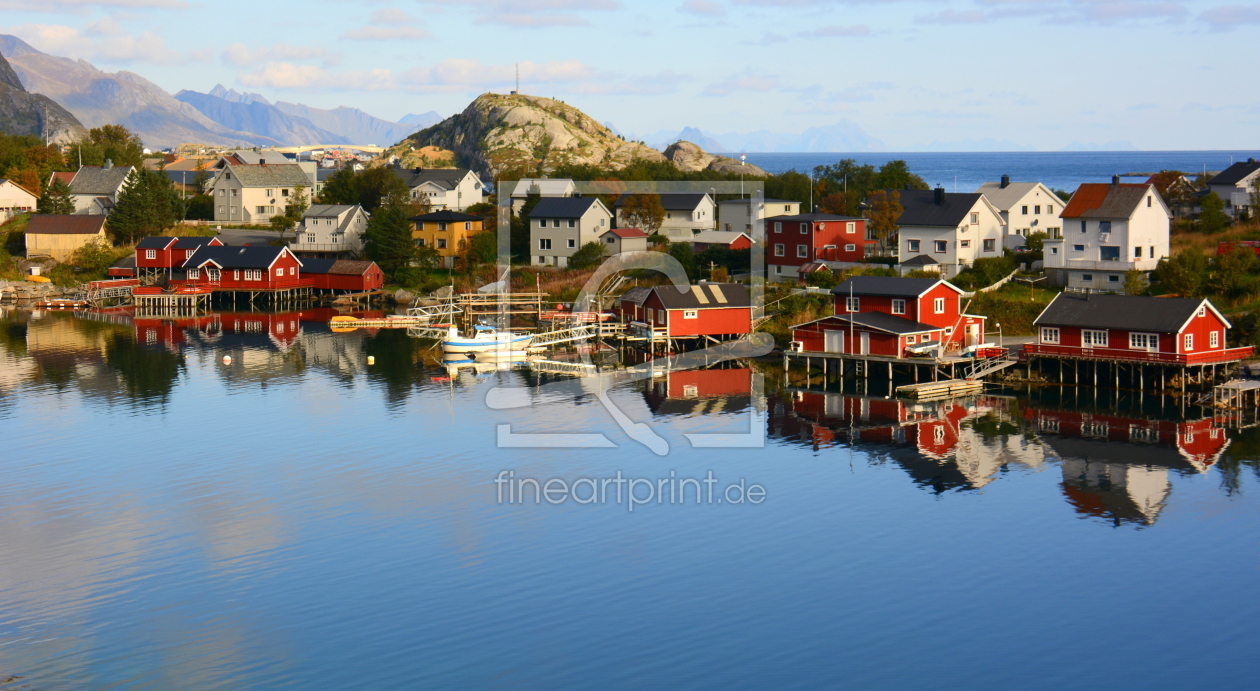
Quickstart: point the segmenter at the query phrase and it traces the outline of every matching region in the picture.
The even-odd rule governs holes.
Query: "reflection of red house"
[[[205,330],[213,330],[218,315],[203,315],[169,318],[137,315],[131,320],[137,343],[149,345],[162,344],[173,351],[187,342],[186,331],[190,329]]]
[[[961,401],[951,400],[942,403],[938,413],[938,418],[913,425],[906,435],[907,442],[914,443],[921,453],[936,460],[944,460],[952,453],[960,440],[959,427],[962,420],[971,414],[971,409]]]
[[[673,286],[636,287],[629,290],[619,298],[617,308],[623,321],[649,327],[658,335],[673,338],[743,335],[751,332],[751,302],[747,288],[739,284],[719,283],[703,283],[691,286],[684,292]]]
[[[658,414],[687,414],[697,412],[695,403],[718,402],[719,409],[705,409],[709,412],[734,412],[747,406],[751,400],[753,371],[746,367],[716,367],[705,369],[666,371],[662,377],[655,377],[648,381],[645,396],[651,409]]]
[[[1150,445],[1176,450],[1178,456],[1196,470],[1203,472],[1216,463],[1230,442],[1224,429],[1215,425],[1212,418],[1193,421],[1179,421],[1130,418],[1116,414],[1027,408],[1024,412],[1026,418],[1037,432],[1061,437],[1090,439],[1117,444],[1124,443]],[[1132,450],[1125,460],[1134,464],[1160,461],[1159,456],[1146,452]],[[1166,458],[1161,462],[1167,466],[1170,460]]]
[[[280,350],[286,350],[296,342],[302,333],[302,312],[271,313],[249,312],[251,313],[222,313],[218,315],[218,322],[223,334],[257,334],[266,335]]]

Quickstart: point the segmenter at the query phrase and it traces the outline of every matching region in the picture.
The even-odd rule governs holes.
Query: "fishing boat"
[[[41,309],[68,309],[75,310],[86,309],[90,307],[90,303],[85,300],[60,298],[53,298],[38,301],[35,306]]]
[[[476,325],[472,336],[461,336],[458,327],[451,326],[441,344],[444,352],[453,353],[471,353],[501,350],[514,351],[526,349],[533,338],[531,334],[506,331],[500,331],[493,326],[481,325]]]

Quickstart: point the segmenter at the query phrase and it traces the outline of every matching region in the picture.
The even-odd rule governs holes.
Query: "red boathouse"
[[[312,280],[314,289],[338,292],[361,293],[380,289],[384,284],[384,276],[382,270],[372,261],[306,258],[302,260],[301,274]]]
[[[195,251],[193,255],[183,262],[186,284],[190,286],[242,291],[277,290],[312,286],[312,282],[301,275],[302,262],[286,247],[257,246],[249,247],[206,246]]]
[[[719,341],[722,337],[743,336],[752,331],[752,307],[748,291],[743,285],[727,283],[703,283],[691,286],[684,293],[672,285],[632,288],[618,299],[618,308],[622,321],[644,330],[650,330],[652,338],[671,339],[707,338]]]
[[[173,237],[158,236],[142,238],[136,246],[135,265],[139,277],[166,275],[170,276],[173,270],[183,267],[184,262],[202,247],[221,247],[225,245],[217,238],[207,237]]]

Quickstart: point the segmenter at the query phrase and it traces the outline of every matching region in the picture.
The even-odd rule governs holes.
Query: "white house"
[[[1121,184],[1117,175],[1111,183],[1086,183],[1077,189],[1061,214],[1063,238],[1044,242],[1044,264],[1049,284],[1075,290],[1102,292],[1119,292],[1123,290],[1125,272],[1132,270],[1147,272],[1155,269],[1158,261],[1169,254],[1171,213],[1153,184]]]
[[[1005,244],[1012,248],[1024,245],[1027,237],[1033,233],[1042,232],[1049,238],[1062,237],[1059,214],[1063,209],[1065,203],[1041,182],[1011,182],[1009,176],[1003,175],[1000,182],[986,182],[975,191],[984,195],[991,204],[998,209],[1007,228]]]
[[[794,216],[800,214],[801,202],[777,199],[763,199],[754,216],[751,199],[735,199],[718,202],[717,230],[725,232],[742,232],[752,236],[754,219],[759,220],[774,216]]]
[[[539,195],[544,198],[551,197],[572,197],[578,193],[574,181],[570,179],[532,178],[523,178],[517,181],[506,181],[501,184],[510,186],[509,195],[512,201],[512,213],[519,213],[532,189],[536,189]]]
[[[972,264],[976,259],[1002,256],[1005,227],[1000,211],[980,193],[948,193],[939,187],[934,190],[906,190],[900,192],[900,202],[904,210],[898,220],[899,232],[899,262],[917,268],[925,268],[924,264],[938,265],[943,278],[951,278]]]
[[[530,229],[531,264],[565,267],[569,258],[582,246],[591,242],[598,242],[600,238],[611,226],[612,214],[597,197],[543,197],[526,218]]]
[[[599,236],[604,248],[605,254],[609,256],[625,252],[644,251],[648,250],[648,234],[641,229],[633,228],[618,228],[608,230]]]
[[[411,191],[413,199],[427,201],[433,211],[449,210],[462,212],[469,206],[482,202],[484,185],[476,173],[468,169],[459,168],[427,169],[423,168],[403,169],[395,169]]]
[[[76,214],[99,215],[108,215],[117,201],[119,193],[123,190],[125,181],[133,168],[129,166],[116,167],[108,158],[102,166],[82,166],[69,181],[70,195],[75,204]]]
[[[304,188],[308,201],[311,195],[310,180],[303,169],[295,164],[240,164],[228,163],[208,184],[207,193],[212,196],[215,221],[267,224],[273,216],[284,213],[290,202],[296,198],[296,192],[299,187]]]
[[[666,213],[662,224],[657,232],[673,241],[691,241],[694,236],[706,230],[713,230],[716,222],[716,205],[708,193],[672,193],[659,195],[660,203]],[[614,204],[618,226],[629,225],[634,221],[623,218],[623,206],[629,195],[622,195]]]
[[[38,200],[36,195],[10,180],[0,178],[0,223],[6,222],[10,219],[23,213],[35,211]]]
[[[1214,192],[1225,201],[1225,212],[1236,218],[1253,203],[1251,195],[1256,192],[1256,185],[1260,183],[1260,161],[1252,158],[1244,162],[1235,163],[1208,181],[1207,186],[1209,191]]]
[[[316,205],[309,208],[304,214],[302,223],[297,227],[295,241],[290,244],[290,249],[301,256],[356,256],[363,250],[362,237],[370,216],[360,205]]]

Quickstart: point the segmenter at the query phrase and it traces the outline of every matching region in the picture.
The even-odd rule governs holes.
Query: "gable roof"
[[[898,226],[931,226],[956,227],[963,224],[967,216],[983,196],[978,193],[943,193],[943,204],[935,204],[935,190],[902,190],[900,194],[900,203],[904,209],[898,220]]]
[[[924,266],[937,265],[940,263],[929,255],[920,254],[900,264],[904,266]]]
[[[335,217],[354,209],[359,205],[312,205],[303,213],[303,218],[312,217]]]
[[[55,180],[59,180],[68,186],[73,180],[75,176],[75,172],[64,171],[62,172],[55,172],[50,176],[49,185],[51,185]]]
[[[223,243],[216,237],[177,237],[174,248],[181,249],[194,249],[206,246],[223,246]]]
[[[834,315],[834,318],[857,325],[895,334],[907,334],[940,331],[943,327],[933,326],[902,317],[881,312],[862,312],[858,313],[846,313]]]
[[[691,286],[687,292],[680,292],[678,288],[672,285],[632,288],[621,296],[620,300],[634,302],[642,306],[650,294],[655,294],[666,309],[740,308],[751,306],[751,301],[747,288],[741,284],[721,283],[703,283]]]
[[[39,198],[39,195],[32,192],[16,182],[11,180],[0,178],[0,185],[9,184],[18,189],[33,197]]]
[[[136,245],[136,249],[159,249],[164,250],[169,248],[178,238],[167,236],[149,236],[141,239]]]
[[[801,202],[791,200],[772,198],[764,198],[760,201],[766,204],[801,204]],[[746,205],[752,202],[751,198],[746,198],[742,199],[730,199],[717,202],[719,204],[742,204]]]
[[[376,265],[373,261],[337,259],[315,259],[309,258],[302,260],[302,274],[309,274],[358,275],[363,275]]]
[[[636,228],[616,228],[605,232],[601,235],[606,235],[611,234],[623,239],[629,238],[648,237],[648,234],[643,230]]]
[[[706,230],[692,236],[689,240],[694,243],[720,244],[729,245],[735,242],[742,236],[748,239],[751,244],[752,238],[747,233],[736,231],[728,231]]]
[[[132,170],[131,166],[117,166],[106,168],[99,166],[82,166],[69,184],[71,194],[86,195],[109,196],[117,193]]]
[[[1061,218],[1129,219],[1148,193],[1159,197],[1152,185],[1127,183],[1085,183],[1080,185],[1060,215]]]
[[[606,211],[606,207],[595,197],[543,197],[528,215],[531,218],[579,218],[585,214],[593,204],[597,204]]]
[[[484,217],[447,210],[442,210],[410,217],[408,220],[426,222],[456,222],[483,221]]]
[[[426,183],[430,183],[447,190],[455,189],[458,185],[469,173],[469,169],[459,168],[394,168],[395,171],[408,187],[414,188]]]
[[[222,269],[267,269],[288,249],[283,247],[261,246],[206,246],[198,249],[181,264],[186,268],[196,268],[212,261]],[[299,265],[305,266],[302,261],[298,260]]]
[[[96,235],[101,233],[107,217],[103,215],[86,215],[82,214],[68,215],[57,215],[35,214],[30,218],[25,231],[28,235]]]
[[[662,208],[666,210],[694,211],[705,199],[710,196],[706,193],[672,193],[658,195]],[[625,202],[630,195],[621,195],[613,205],[618,208],[623,207]]]
[[[851,276],[831,290],[831,294],[849,296],[851,291],[853,296],[872,295],[900,297],[919,297],[930,291],[938,284],[943,284],[962,295],[963,291],[949,282],[934,278],[917,278],[874,276]]]
[[[1236,185],[1255,172],[1260,169],[1260,162],[1253,158],[1251,158],[1244,162],[1240,161],[1233,164],[1220,173],[1209,180],[1207,185]]]
[[[230,164],[225,168],[236,175],[236,179],[245,187],[295,187],[300,186],[311,187],[310,177],[295,163],[283,164],[269,164]]]
[[[1060,293],[1034,322],[1038,325],[1067,326],[1073,327],[1177,333],[1193,318],[1201,305],[1205,305],[1229,326],[1223,316],[1207,300],[1188,298],[1166,298],[1112,294],[1076,294]]]
[[[998,209],[1004,211],[1010,210],[1030,193],[1035,191],[1042,186],[1040,182],[1008,182],[1007,187],[1002,187],[1001,182],[985,182],[975,192],[983,195]],[[1062,200],[1056,196],[1048,198],[1047,203],[1062,205]]]

